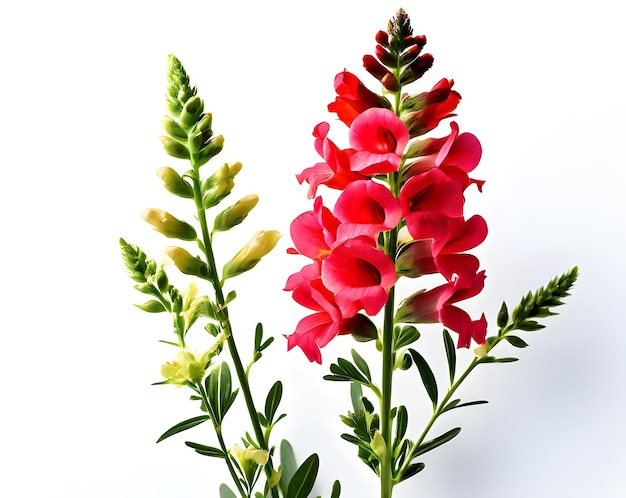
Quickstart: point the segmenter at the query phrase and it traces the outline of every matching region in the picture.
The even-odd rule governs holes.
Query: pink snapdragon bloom
[[[364,236],[360,236],[345,241],[334,248],[330,255],[322,263],[322,280],[327,288],[334,293],[336,301],[344,317],[354,316],[359,310],[364,309],[368,315],[376,315],[387,301],[388,291],[395,284],[396,274],[393,262],[384,252],[376,247],[376,243],[371,238]]]
[[[308,198],[313,198],[319,185],[325,185],[333,189],[343,190],[347,185],[353,181],[366,178],[363,174],[351,170],[350,161],[350,157],[356,152],[352,149],[341,150],[327,137],[330,126],[328,123],[324,122],[317,125],[314,130],[313,134],[315,138],[315,147],[318,153],[325,160],[305,169],[300,174],[296,175],[297,180],[302,184],[305,180],[309,185]]]
[[[382,174],[397,171],[399,166],[402,155],[410,137],[405,125],[390,109],[370,108],[357,116],[350,127],[349,138],[350,145],[356,152],[350,156],[350,170],[368,175]]]
[[[434,168],[438,168],[452,178],[463,184],[464,189],[472,183],[476,183],[480,191],[484,182],[477,180],[469,179],[467,174],[477,167],[482,154],[482,148],[478,139],[472,133],[465,133],[459,134],[459,128],[457,122],[450,122],[451,132],[446,138],[429,138],[412,145],[410,157],[417,157],[403,172],[403,178],[408,178],[428,171]]]
[[[288,249],[287,253],[294,254],[302,254],[314,260],[322,258],[328,255],[337,238],[337,231],[340,225],[340,221],[333,215],[329,209],[322,205],[322,197],[317,197],[314,202],[314,209],[300,215],[293,220],[290,227],[290,233],[296,249]]]
[[[336,113],[338,118],[349,127],[356,117],[367,109],[374,107],[389,108],[390,105],[387,99],[371,91],[353,74],[345,70],[336,75],[334,82],[335,90],[338,95],[333,103],[328,105],[328,111]]]
[[[395,318],[396,322],[417,323],[441,323],[446,327],[460,335],[456,347],[468,348],[472,339],[479,344],[485,344],[487,323],[483,313],[479,320],[473,321],[465,311],[453,305],[476,295],[484,288],[485,272],[481,271],[473,276],[471,281],[466,280],[462,283],[459,278],[427,291],[414,294],[402,303],[397,312]]]
[[[401,217],[401,211],[396,199],[387,187],[372,180],[360,180],[352,183],[345,189],[336,201],[333,213],[340,222],[337,231],[337,240],[341,241],[361,235],[366,235],[375,240],[380,232],[389,230],[396,227]]]

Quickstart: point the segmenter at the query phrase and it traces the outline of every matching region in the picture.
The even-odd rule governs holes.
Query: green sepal
[[[170,437],[171,436],[189,429],[194,427],[210,419],[209,415],[201,415],[188,419],[177,424],[173,426],[161,435],[156,442],[158,443]]]

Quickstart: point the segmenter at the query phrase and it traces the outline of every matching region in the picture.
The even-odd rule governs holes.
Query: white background
[[[167,338],[171,328],[165,317],[148,315],[131,306],[144,297],[133,290],[119,257],[118,238],[123,236],[156,257],[167,242],[138,218],[143,207],[167,208],[184,218],[186,205],[166,194],[154,172],[162,164],[183,167],[163,154],[157,139],[164,102],[166,55],[173,52],[182,60],[214,116],[214,129],[227,137],[221,160],[244,162],[233,198],[255,192],[262,200],[247,222],[219,240],[222,262],[261,227],[287,233],[290,220],[311,205],[293,176],[317,160],[310,134],[315,123],[331,120],[333,137],[343,146],[342,126],[325,109],[334,96],[333,77],[345,67],[377,87],[361,68],[361,55],[374,52],[374,36],[401,5],[387,0],[140,2],[111,2],[29,1],[6,3],[0,9],[0,128],[1,326],[0,495],[10,498],[214,497],[225,476],[221,462],[200,457],[183,445],[185,438],[214,445],[208,426],[157,445],[153,441],[172,424],[198,413],[183,391],[149,384],[159,380],[159,367],[172,353],[157,340]],[[625,230],[624,61],[625,39],[618,1],[505,1],[403,2],[417,34],[425,34],[436,65],[411,91],[424,91],[442,77],[452,78],[463,97],[456,121],[481,139],[485,155],[474,176],[487,181],[483,194],[468,194],[466,212],[479,212],[487,219],[491,234],[477,252],[488,275],[485,291],[465,306],[476,316],[484,309],[492,326],[502,298],[512,306],[520,296],[574,265],[580,265],[581,277],[568,303],[543,332],[525,337],[530,344],[516,364],[483,366],[461,392],[465,399],[487,398],[491,404],[453,412],[437,427],[441,432],[460,424],[464,430],[456,440],[426,457],[426,471],[396,489],[396,497],[622,497],[626,492],[624,449],[624,257]],[[321,381],[331,361],[354,345],[349,338],[338,339],[323,350],[324,366],[311,365],[298,350],[286,354],[283,334],[289,334],[304,312],[281,289],[287,276],[304,262],[286,254],[287,235],[256,270],[233,281],[239,296],[231,308],[244,355],[249,355],[253,326],[261,320],[277,343],[252,372],[259,403],[275,378],[284,379],[286,420],[275,429],[275,438],[290,438],[300,460],[315,450],[322,457],[318,493],[328,497],[331,481],[341,479],[346,497],[377,496],[375,477],[356,459],[353,447],[338,438],[343,428],[337,416],[350,406],[346,386]],[[408,404],[416,435],[427,406],[416,370],[403,373],[395,402]],[[419,346],[438,368],[442,367],[439,331],[425,328]],[[234,414],[225,429],[232,444],[243,428]],[[357,348],[373,359],[371,343]],[[437,136],[449,133],[444,124]]]

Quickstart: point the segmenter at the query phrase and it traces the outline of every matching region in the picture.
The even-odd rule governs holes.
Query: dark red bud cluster
[[[408,84],[417,80],[432,66],[434,58],[431,54],[420,55],[422,50],[426,43],[426,37],[422,35],[413,36],[408,15],[401,9],[389,23],[387,32],[380,30],[375,37],[376,41],[375,56],[369,55],[364,56],[363,61],[365,69],[373,76],[380,81],[386,90],[393,92],[397,91],[401,85]]]

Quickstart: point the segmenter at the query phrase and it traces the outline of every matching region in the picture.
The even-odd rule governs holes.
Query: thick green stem
[[[216,304],[219,314],[220,326],[227,338],[227,343],[243,395],[256,438],[261,449],[270,451],[258,417],[258,413],[255,407],[246,373],[239,355],[233,334],[220,278],[218,274],[212,246],[212,242],[206,219],[206,213],[203,203],[200,179],[198,168],[192,157],[193,177],[193,188],[198,217],[202,233],[203,250],[205,254],[209,271],[209,278],[214,288]],[[273,466],[271,456],[264,468],[268,481],[272,478]],[[272,491],[272,498],[278,498],[278,492],[275,486]]]

